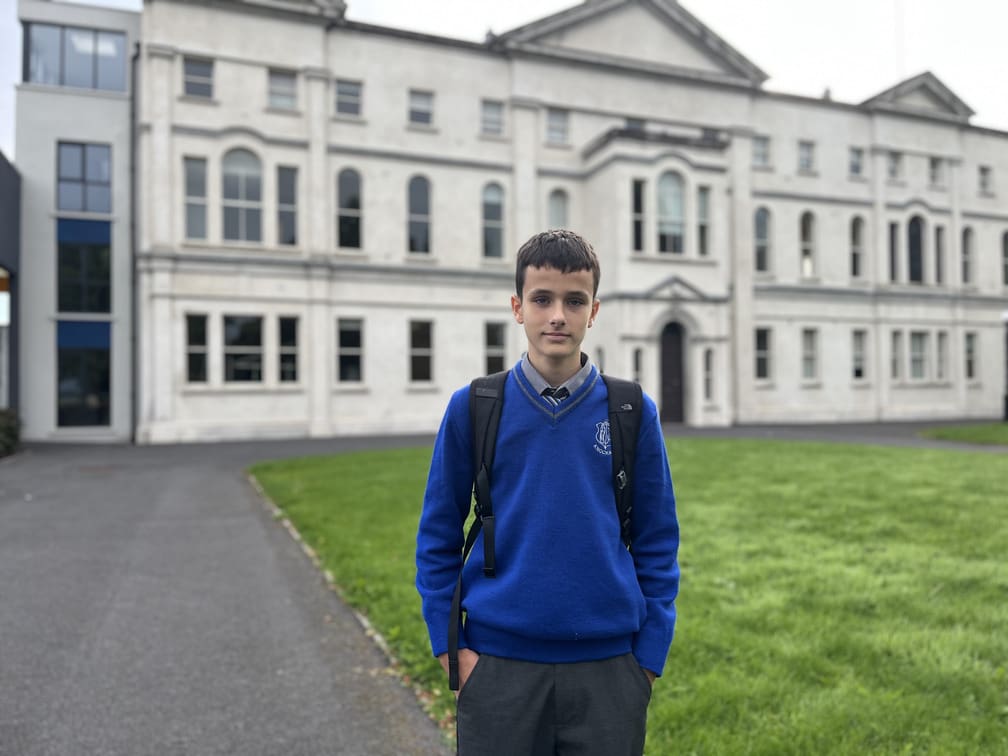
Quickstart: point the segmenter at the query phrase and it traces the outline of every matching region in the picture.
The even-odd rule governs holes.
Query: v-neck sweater
[[[673,636],[679,576],[677,559],[678,531],[672,482],[656,407],[646,396],[634,470],[633,555],[622,544],[613,490],[606,387],[596,369],[559,407],[538,395],[517,364],[507,377],[490,484],[496,531],[496,578],[483,576],[483,534],[479,536],[463,571],[463,606],[467,619],[460,646],[496,656],[536,662],[559,663],[604,659],[632,651],[643,667],[660,674]],[[435,656],[446,652],[450,602],[461,563],[463,525],[470,509],[473,474],[469,386],[453,394],[435,443],[417,540],[417,584]]]

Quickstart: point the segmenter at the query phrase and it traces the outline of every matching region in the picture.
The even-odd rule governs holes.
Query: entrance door
[[[677,323],[669,323],[663,330],[661,340],[661,401],[660,412],[661,420],[665,422],[684,422],[684,392],[683,327]]]

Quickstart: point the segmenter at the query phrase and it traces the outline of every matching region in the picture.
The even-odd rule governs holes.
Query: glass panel
[[[238,208],[232,207],[224,207],[223,211],[224,223],[224,239],[229,240],[237,240],[241,239],[240,230],[240,213]]]
[[[548,216],[548,223],[551,228],[566,228],[568,224],[568,198],[566,193],[561,190],[555,190],[549,195]]]
[[[269,71],[269,103],[272,107],[284,109],[294,109],[296,105],[296,75],[290,72],[276,71]]]
[[[261,212],[257,209],[247,209],[244,211],[246,224],[245,233],[245,240],[252,241],[261,241]]]
[[[339,372],[339,381],[345,381],[358,382],[362,380],[361,357],[358,355],[340,355],[338,368]]]
[[[339,218],[339,246],[345,248],[361,248],[361,219],[358,217],[341,215]]]
[[[206,160],[198,158],[185,158],[185,167],[186,197],[206,197]]]
[[[207,342],[206,327],[207,317],[204,315],[186,315],[187,345],[192,346],[206,346]]]
[[[57,422],[60,427],[89,426],[107,426],[110,421],[110,352],[108,347],[68,347],[60,346],[58,350]],[[107,323],[93,324],[108,331],[111,326]]]
[[[69,179],[84,180],[84,149],[83,145],[77,144],[59,143],[58,148],[58,177],[61,179]]]
[[[60,181],[58,187],[57,205],[59,210],[80,211],[84,210],[84,186],[81,182]]]
[[[296,183],[297,169],[290,167],[278,167],[278,203],[286,205],[292,205],[296,204]]]
[[[284,347],[297,347],[297,325],[298,319],[295,317],[283,317],[279,319],[280,345]]]
[[[244,187],[245,193],[243,198],[249,201],[256,202],[261,201],[261,183],[258,171],[258,166],[256,166],[256,173],[250,174],[244,176]]]
[[[429,215],[430,210],[429,205],[429,182],[424,177],[414,177],[410,180],[408,189],[409,197],[409,213],[412,215]]]
[[[429,252],[430,248],[429,239],[429,224],[425,221],[410,221],[408,225],[409,241],[409,251],[414,252]]]
[[[357,320],[339,320],[339,346],[341,349],[354,348],[360,348],[362,345],[362,332],[361,321]]]
[[[484,188],[483,195],[483,217],[484,221],[501,221],[503,218],[503,191],[497,184],[491,184]]]
[[[431,380],[431,359],[429,355],[413,355],[411,358],[411,380],[416,381],[427,381]]]
[[[297,358],[296,354],[285,353],[280,355],[280,382],[297,382]]]
[[[126,91],[125,36],[119,33],[103,32],[97,32],[97,89],[116,91]]]
[[[28,69],[26,76],[28,81],[37,83],[58,85],[60,81],[60,63],[61,31],[59,27],[42,24],[31,24],[29,27],[28,50]]]
[[[360,193],[360,178],[357,172],[348,168],[340,172],[338,179],[339,201],[339,206],[344,209],[354,209],[359,210],[361,206]]]
[[[411,349],[427,349],[431,348],[431,323],[427,322],[410,322],[411,341],[410,339]]]
[[[69,28],[64,28],[64,84],[68,86],[94,88],[94,52],[95,32],[88,30]]]
[[[58,251],[58,309],[62,312],[78,312],[83,310],[82,288],[81,283],[83,279],[83,261],[78,246],[60,244]]]
[[[85,177],[88,182],[110,183],[111,178],[110,161],[111,151],[109,145],[87,145],[85,151]]]
[[[337,113],[349,115],[359,115],[361,111],[361,84],[357,82],[343,81],[337,81],[336,89],[337,97],[336,109]]]
[[[207,382],[207,355],[203,352],[192,352],[187,354],[187,380],[190,382]]]
[[[499,323],[485,323],[485,333],[486,345],[489,347],[504,347],[504,326]]]
[[[297,242],[296,227],[296,214],[292,211],[282,210],[278,212],[278,243],[284,245],[295,245]]]
[[[256,382],[261,381],[261,369],[262,359],[260,354],[256,353],[225,354],[225,380],[236,382]]]
[[[224,199],[240,199],[240,181],[239,176],[233,173],[225,172],[223,176],[223,195]]]
[[[500,228],[492,227],[486,227],[484,230],[484,256],[491,258],[501,258],[503,255],[502,232]]]
[[[262,346],[261,331],[262,318],[255,316],[225,316],[224,320],[225,332],[225,346]]]
[[[206,239],[206,209],[204,205],[193,203],[186,203],[186,234],[187,238],[196,239]]]
[[[86,187],[86,197],[85,208],[88,212],[107,213],[111,213],[111,194],[110,187],[106,184],[88,184]]]

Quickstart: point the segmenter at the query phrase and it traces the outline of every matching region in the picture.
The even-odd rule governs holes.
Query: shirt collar
[[[565,387],[572,396],[588,379],[592,370],[592,364],[588,355],[582,352],[581,356],[582,368],[564,383],[553,388]],[[550,385],[534,367],[528,357],[528,352],[522,354],[521,367],[523,374],[534,390],[539,394]]]

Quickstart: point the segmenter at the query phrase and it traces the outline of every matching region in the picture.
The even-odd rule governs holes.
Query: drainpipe
[[[137,442],[138,398],[138,378],[139,374],[137,332],[138,306],[137,245],[137,173],[136,168],[137,138],[137,100],[138,80],[137,75],[140,52],[140,43],[136,42],[131,60],[130,121],[130,160],[129,164],[130,186],[130,211],[129,215],[130,233],[131,285],[131,306],[130,329],[131,358],[130,417],[130,441],[134,446]]]
[[[1001,318],[1004,324],[1004,353],[1003,357],[1005,373],[1004,380],[1004,391],[1003,420],[1008,423],[1008,309],[1002,312]]]

